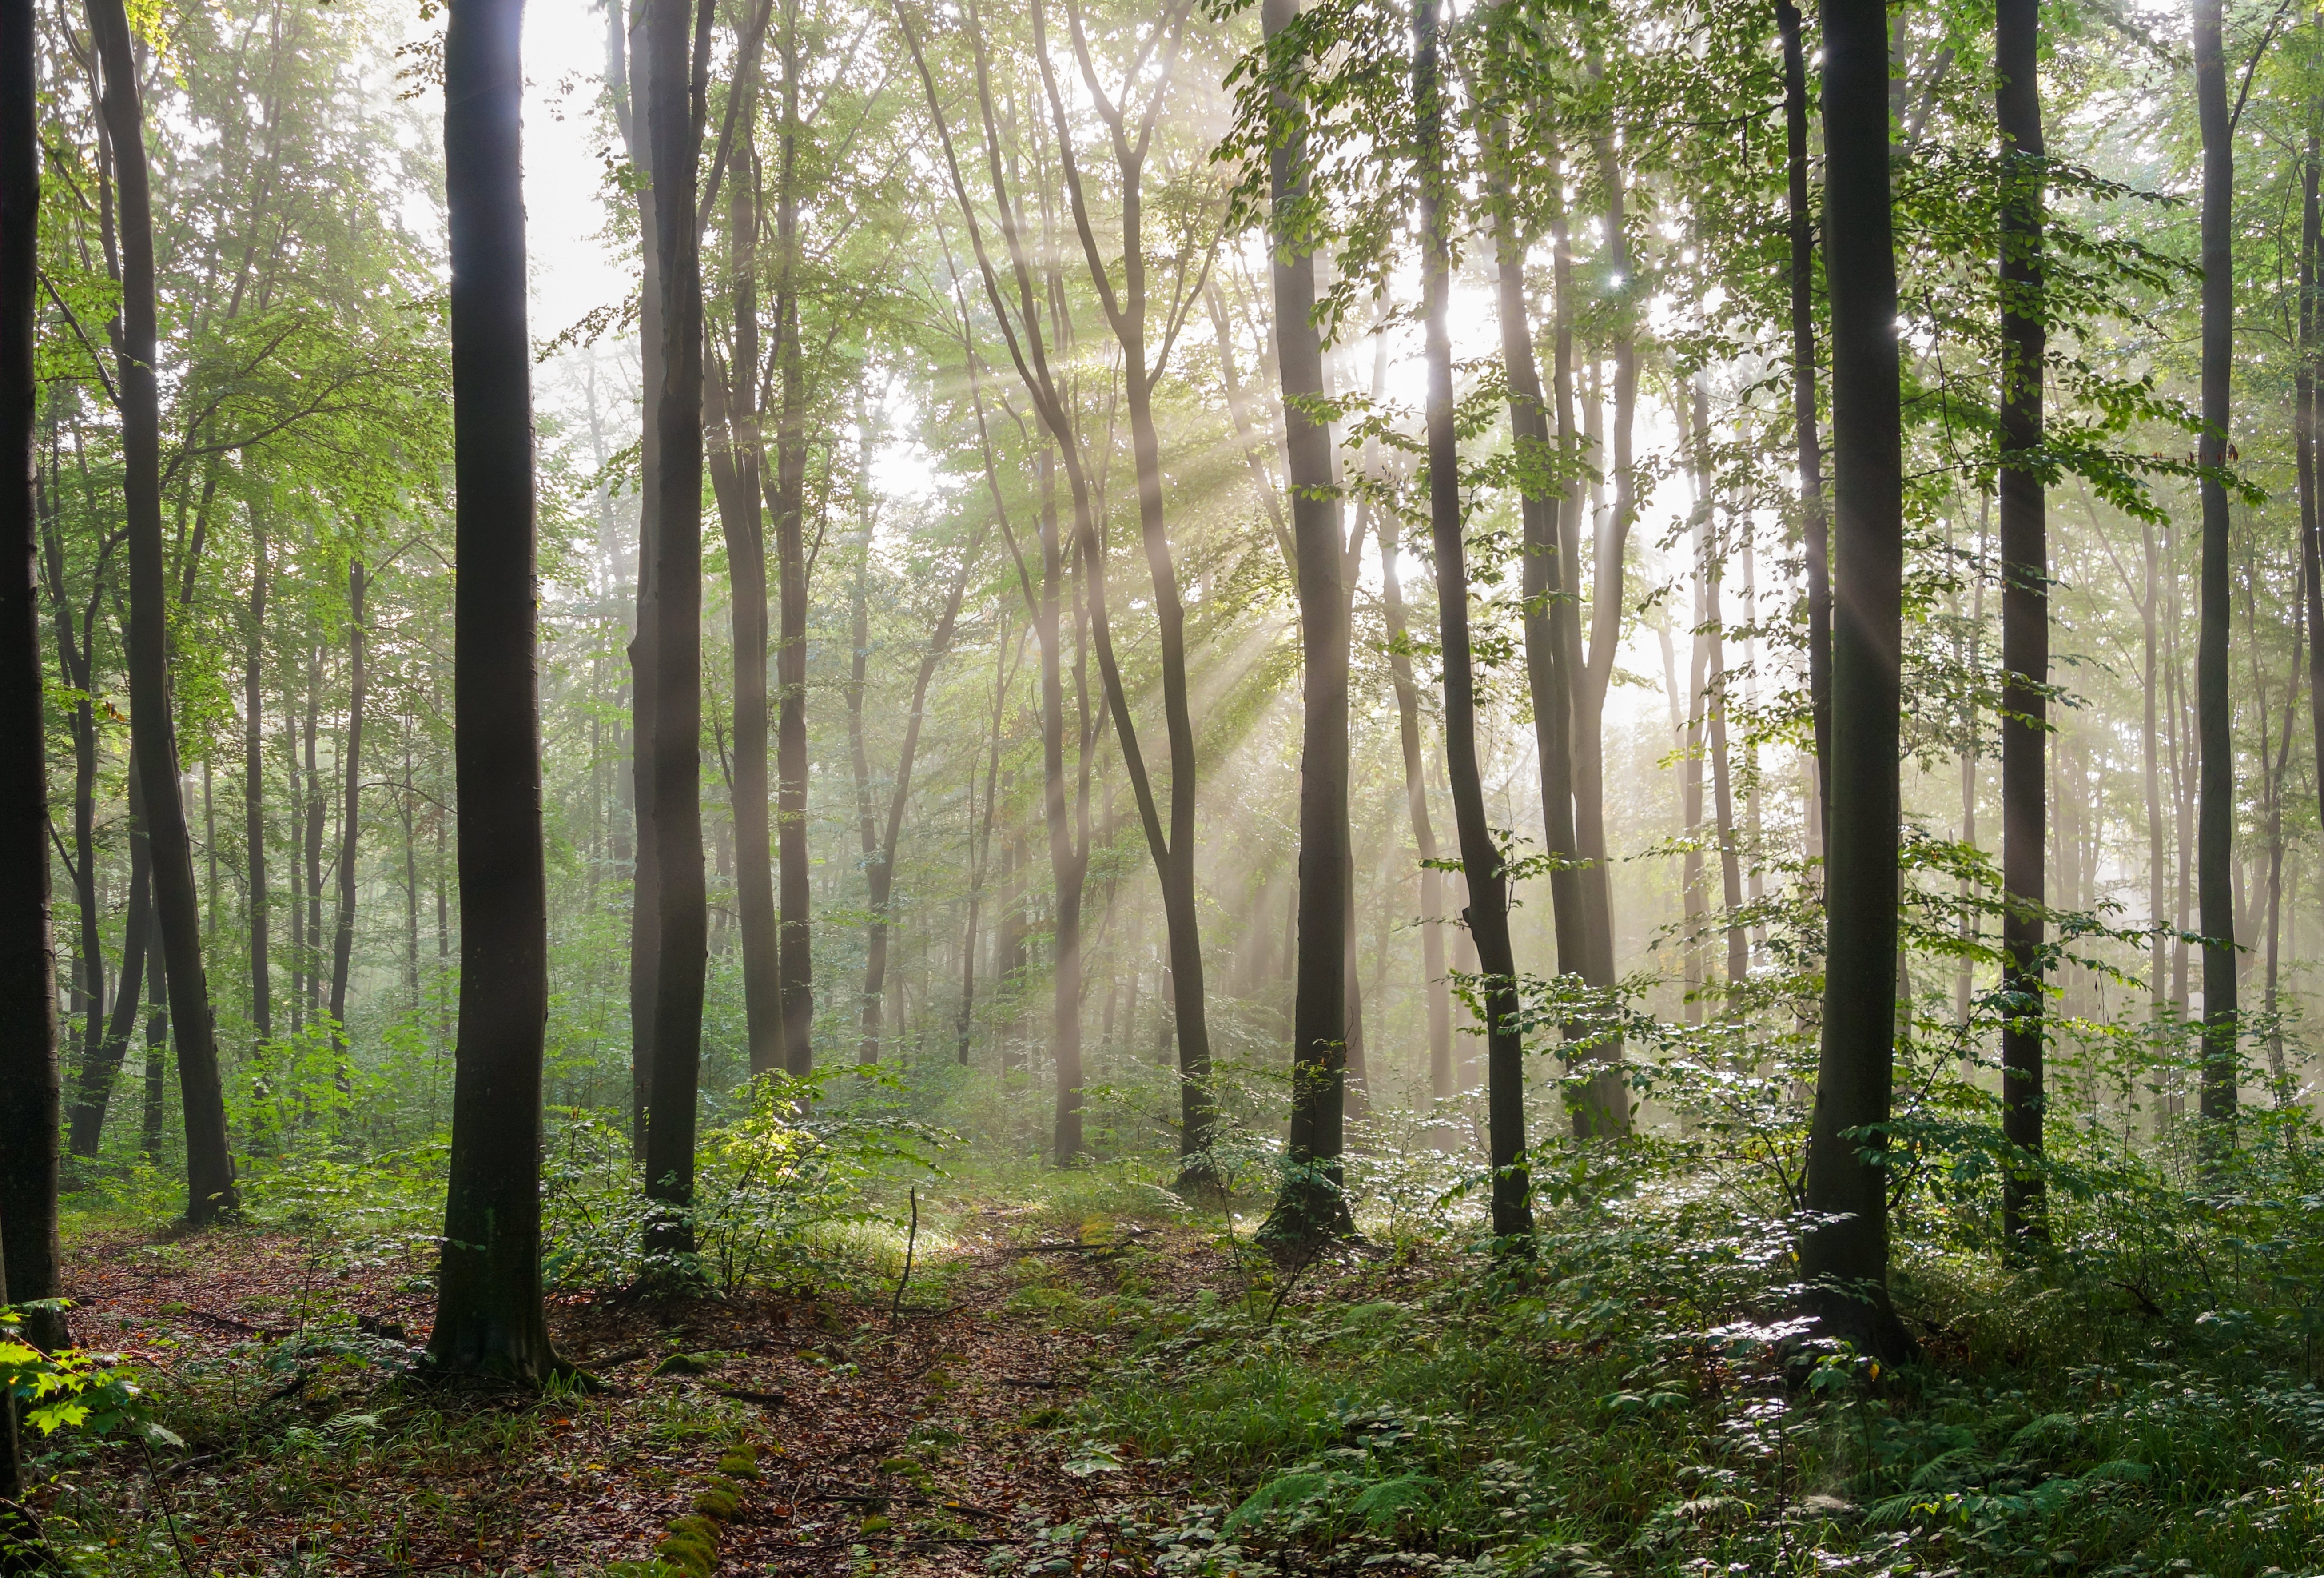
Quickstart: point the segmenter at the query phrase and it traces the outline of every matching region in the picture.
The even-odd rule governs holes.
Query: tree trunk
[[[238,1205],[201,944],[199,905],[178,767],[168,669],[168,591],[161,514],[160,421],[152,222],[143,115],[132,38],[122,0],[88,0],[87,15],[103,69],[101,106],[115,163],[123,270],[120,337],[115,347],[125,468],[124,521],[131,564],[130,669],[134,757],[145,795],[152,854],[155,909],[177,1034],[188,1141],[189,1221],[199,1225]]]
[[[146,955],[154,945],[152,927],[150,850],[143,826],[143,796],[133,773],[128,787],[130,834],[130,881],[124,922],[122,962],[115,1003],[99,1050],[83,1063],[69,1119],[69,1150],[77,1157],[96,1158],[100,1152],[104,1121],[135,1023],[135,1012],[143,987]]]
[[[1416,686],[1412,667],[1401,586],[1399,531],[1397,515],[1384,511],[1379,524],[1381,549],[1383,614],[1392,686],[1397,698],[1406,802],[1418,861],[1430,1094],[1437,1102],[1458,1094],[1453,1062],[1452,999],[1446,976],[1443,937],[1443,881],[1428,806]]]
[[[2208,1128],[2207,1156],[2213,1164],[2232,1143],[2238,1073],[2237,988],[2232,875],[2235,795],[2231,704],[2228,687],[2231,586],[2229,502],[2222,473],[2227,464],[2233,381],[2233,146],[2222,42],[2222,0],[2195,0],[2193,45],[2200,128],[2204,154],[2200,226],[2202,284],[2200,461],[2208,470],[2200,484],[2202,526],[2196,697],[2200,778],[2197,870],[2205,1025],[2200,1108]]]
[[[1831,614],[1828,520],[1823,501],[1822,457],[1818,428],[1817,365],[1813,309],[1814,221],[1810,200],[1806,81],[1801,13],[1792,0],[1776,0],[1776,15],[1784,59],[1793,405],[1806,577],[1809,687],[1819,809],[1830,805]]]
[[[1303,717],[1297,872],[1297,947],[1293,1014],[1292,1103],[1285,1172],[1277,1200],[1262,1232],[1288,1245],[1305,1245],[1353,1230],[1342,1187],[1347,1033],[1347,913],[1349,906],[1349,615],[1342,579],[1343,542],[1330,431],[1298,403],[1327,394],[1322,344],[1314,318],[1315,276],[1313,252],[1294,250],[1286,230],[1271,251],[1276,337],[1282,387],[1303,662]],[[1270,203],[1284,218],[1306,197],[1300,143],[1287,140],[1270,152]],[[1280,36],[1297,16],[1297,0],[1265,0],[1261,27],[1269,40]]]
[[[1487,816],[1477,748],[1475,693],[1448,312],[1451,259],[1443,135],[1444,108],[1439,70],[1440,30],[1437,0],[1416,0],[1412,88],[1415,101],[1417,203],[1425,319],[1427,470],[1444,695],[1447,764],[1468,900],[1463,914],[1486,979],[1481,994],[1485,1021],[1492,1228],[1497,1240],[1530,1240],[1533,1225],[1528,1175],[1525,1162],[1524,1047],[1516,1023],[1515,969],[1509,933],[1506,872]]]
[[[2046,1239],[2042,1157],[2045,1088],[2041,955],[2044,936],[2044,771],[2049,655],[2047,609],[2048,554],[2043,484],[2035,466],[2012,458],[2037,454],[2043,442],[2046,320],[2043,304],[2044,146],[2037,74],[2038,0],[2000,0],[1997,13],[1997,120],[2002,144],[2001,245],[2002,362],[2000,405],[1999,533],[2003,593],[2002,786],[2005,993],[2011,1009],[2002,1032],[2003,1137],[2026,1158],[2003,1174],[2003,1227],[2007,1240]]]
[[[54,1299],[61,1294],[57,1214],[61,1097],[44,731],[45,696],[39,598],[39,516],[34,484],[36,227],[40,201],[32,9],[28,0],[9,0],[0,10],[0,738],[10,742],[0,778],[0,1206],[5,1252],[0,1302]],[[69,1338],[60,1311],[28,1311],[23,1335],[43,1349],[64,1345]],[[17,1494],[14,1410],[0,1422],[0,1491],[12,1502]]]
[[[272,1036],[272,994],[263,755],[264,621],[269,566],[263,513],[254,506],[249,512],[253,542],[253,579],[244,657],[244,826],[253,1025],[261,1044]]]
[[[663,379],[665,336],[655,198],[650,180],[637,182],[636,197],[641,244],[640,318],[641,386],[649,410],[641,429],[637,600],[629,650],[632,673],[632,797],[635,839],[632,870],[629,993],[631,1011],[632,1149],[642,1158],[650,1104],[661,881],[654,830],[654,707],[658,695],[658,525],[661,488],[660,438],[650,407]],[[608,84],[625,151],[634,169],[650,170],[644,122],[650,55],[645,5],[608,5]]]
[[[1824,1333],[1854,1341],[1862,1351],[1895,1360],[1914,1347],[1888,1303],[1887,1169],[1877,1163],[1880,1137],[1864,1131],[1889,1118],[1895,1032],[1899,828],[1903,509],[1900,374],[1890,185],[1886,10],[1877,0],[1827,0],[1824,12],[1827,274],[1832,321],[1835,569],[1829,838],[1826,858],[1827,946],[1820,1066],[1808,1156],[1805,1205],[1826,1217],[1802,1238],[1800,1270]]]
[[[796,11],[787,5],[781,46],[784,75],[777,222],[779,281],[776,307],[777,359],[781,385],[772,510],[777,536],[779,626],[778,649],[777,817],[779,983],[785,1066],[791,1075],[803,1077],[813,1069],[814,1001],[811,945],[811,873],[807,839],[807,747],[806,714],[807,573],[803,531],[807,446],[804,427],[807,391],[798,335],[798,110]]]
[[[777,928],[769,817],[768,597],[761,490],[762,445],[756,403],[761,365],[755,249],[759,214],[754,180],[742,179],[754,161],[749,130],[754,119],[755,72],[737,81],[730,91],[746,96],[734,121],[740,132],[728,185],[729,278],[733,299],[733,348],[727,368],[709,367],[706,389],[710,421],[724,437],[707,454],[729,565],[733,658],[733,748],[731,800],[736,846],[737,884],[749,1069],[755,1075],[784,1067]]]
[[[870,915],[863,1000],[862,1043],[859,1050],[859,1063],[878,1063],[883,1029],[883,1002],[892,925],[890,911],[895,863],[930,686],[936,669],[951,648],[962,603],[981,555],[985,526],[982,521],[973,531],[957,566],[936,630],[918,665],[884,827],[867,869]]]
[[[539,1164],[549,984],[536,581],[536,506],[521,151],[522,0],[451,0],[444,51],[456,494],[454,709],[461,918],[459,1020],[445,1232],[428,1368],[537,1388],[563,1369],[546,1332],[541,1293]]]
[[[366,697],[363,618],[366,579],[364,561],[359,557],[351,561],[349,577],[349,632],[350,695],[347,727],[344,745],[344,794],[337,875],[337,910],[334,938],[330,1010],[334,1036],[343,1057],[348,1042],[344,1025],[354,934],[360,819],[360,770],[362,734]]]
[[[45,499],[36,498],[36,513],[44,512],[42,529],[59,656],[60,678],[78,693],[71,713],[74,757],[72,875],[78,918],[79,980],[86,1018],[81,1057],[84,1086],[103,1043],[105,979],[95,823],[98,746],[93,698],[93,636],[95,611],[102,595],[101,567],[78,629],[66,593],[64,550],[52,488]],[[28,480],[37,488],[38,466]]]
[[[655,733],[652,743],[655,831],[659,881],[652,1072],[645,1160],[647,1194],[656,1209],[646,1235],[650,1257],[681,1262],[695,1248],[691,1214],[701,1034],[707,955],[707,905],[700,796],[703,421],[702,294],[696,215],[699,134],[691,93],[692,11],[686,0],[647,0],[649,142],[657,200],[653,242],[661,263],[663,365],[649,407],[661,446],[655,575],[657,597]],[[682,1265],[664,1262],[657,1270],[683,1274]]]
[[[2295,444],[2297,481],[2301,507],[2304,606],[2309,639],[2309,683],[2314,761],[2324,765],[2324,505],[2317,496],[2323,463],[2319,452],[2319,401],[2317,342],[2320,332],[2318,270],[2324,265],[2324,208],[2319,208],[2319,166],[2324,166],[2324,142],[2315,126],[2319,106],[2310,103],[2311,122],[2301,169],[2302,207],[2297,355],[2295,361]],[[2324,767],[2318,771],[2319,810],[2324,810]],[[2324,20],[2319,20],[2318,32],[2324,35]]]
[[[143,997],[147,1010],[140,1156],[150,1161],[159,1158],[164,1139],[165,1057],[169,1043],[171,1018],[163,950],[156,935],[146,948]]]
[[[1059,1166],[1071,1165],[1082,1157],[1081,1001],[1081,923],[1083,869],[1075,858],[1065,785],[1063,751],[1065,723],[1062,679],[1061,610],[1065,562],[1055,499],[1053,450],[1045,447],[1038,458],[1039,542],[1043,571],[1034,619],[1039,644],[1044,812],[1054,891],[1052,982],[1053,1054],[1057,1070],[1052,1159]]]

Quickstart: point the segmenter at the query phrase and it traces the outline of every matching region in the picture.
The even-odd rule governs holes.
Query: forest
[[[2298,1578],[2324,1558],[2324,9],[2266,0],[0,0],[0,1574],[1133,1575],[1137,1578],[1709,1578],[1725,1574]]]

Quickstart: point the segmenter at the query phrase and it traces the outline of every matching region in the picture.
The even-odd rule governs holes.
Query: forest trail
[[[1149,1466],[1054,1429],[1108,1354],[1090,1314],[1112,1289],[1114,1260],[1139,1232],[1094,1221],[1072,1240],[1046,1235],[1019,1213],[984,1209],[954,1224],[953,1242],[921,1255],[897,1318],[887,1297],[771,1296],[647,1302],[590,1294],[552,1297],[549,1319],[560,1349],[606,1383],[599,1395],[446,1397],[401,1378],[425,1342],[432,1296],[418,1273],[428,1254],[348,1256],[330,1243],[233,1230],[178,1241],[87,1235],[68,1250],[76,1339],[133,1364],[169,1418],[195,1421],[185,1453],[157,1458],[158,1479],[125,1447],[86,1457],[64,1475],[124,1515],[113,1538],[162,1538],[173,1519],[191,1573],[595,1571],[611,1563],[650,1559],[664,1532],[691,1511],[735,1443],[754,1447],[760,1469],[720,1532],[717,1573],[982,1573],[995,1555],[1067,1554],[1082,1572],[1111,1570],[1106,1528],[1170,1486]],[[1193,1242],[1157,1248],[1192,1273],[1205,1252]]]

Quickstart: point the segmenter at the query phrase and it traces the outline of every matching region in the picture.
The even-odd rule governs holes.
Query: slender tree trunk
[[[754,1076],[784,1066],[777,927],[770,826],[768,697],[769,637],[765,537],[761,510],[762,446],[756,402],[761,363],[758,314],[756,237],[760,218],[755,181],[743,177],[756,163],[749,132],[755,116],[755,72],[731,88],[746,97],[734,117],[739,133],[727,180],[729,272],[733,305],[733,348],[727,367],[708,369],[706,394],[712,423],[722,435],[706,455],[728,557],[733,649],[733,759],[731,801],[736,846],[737,888],[749,1066]]]
[[[69,1149],[75,1157],[94,1158],[100,1152],[104,1122],[135,1024],[135,1011],[143,986],[146,954],[154,945],[152,927],[150,849],[143,826],[143,794],[133,773],[128,787],[130,833],[130,881],[124,921],[123,955],[114,1006],[99,1050],[84,1062],[69,1117]]]
[[[927,694],[936,669],[951,648],[962,603],[981,556],[985,527],[982,522],[974,529],[957,565],[936,629],[918,665],[883,830],[867,869],[870,915],[863,1000],[863,1042],[859,1050],[859,1062],[878,1063],[883,1029],[883,1005],[892,928],[890,906],[895,863],[926,711]]]
[[[1312,251],[1295,251],[1286,230],[1271,251],[1276,337],[1283,396],[1303,662],[1303,720],[1297,873],[1297,948],[1293,1015],[1292,1104],[1285,1175],[1273,1213],[1262,1231],[1287,1245],[1307,1244],[1353,1230],[1342,1188],[1347,1037],[1346,931],[1350,873],[1348,784],[1350,621],[1342,578],[1343,540],[1329,429],[1299,403],[1327,393],[1322,344],[1314,321],[1315,267]],[[1270,152],[1270,196],[1274,210],[1286,220],[1306,195],[1302,143],[1289,139]],[[1297,16],[1297,0],[1265,0],[1261,21],[1268,38],[1279,38]]]
[[[161,517],[160,422],[152,225],[143,115],[132,37],[122,0],[88,0],[87,15],[102,66],[101,113],[111,139],[119,202],[124,291],[116,355],[125,465],[124,512],[131,570],[130,664],[133,751],[146,798],[152,851],[155,909],[176,1023],[188,1140],[189,1221],[201,1224],[238,1205],[201,944],[200,913],[177,761],[168,676],[167,583]]]
[[[2143,522],[2144,593],[2141,608],[2143,629],[2142,764],[2147,823],[2149,869],[2149,925],[2153,928],[2150,992],[2154,1019],[2161,1020],[2169,1000],[2167,978],[2170,929],[2166,925],[2166,863],[2158,702],[2159,670],[2158,623],[2160,591],[2156,535],[2153,521]]]
[[[5,1241],[0,1302],[54,1299],[61,1294],[57,1213],[61,1094],[44,733],[45,701],[39,597],[39,518],[34,481],[36,228],[40,202],[32,8],[28,0],[9,0],[0,6],[0,738],[9,742],[0,776],[0,1241]],[[0,1493],[10,1504],[0,1536],[20,1535],[15,1441],[13,1407],[0,1421]],[[69,1338],[60,1311],[29,1311],[24,1335],[44,1349],[62,1345]]]
[[[1401,589],[1401,564],[1397,521],[1394,512],[1383,512],[1380,522],[1383,614],[1392,686],[1397,698],[1406,802],[1419,867],[1424,989],[1425,996],[1430,1094],[1434,1100],[1446,1100],[1458,1094],[1453,1063],[1452,1001],[1446,974],[1443,937],[1443,881],[1428,804],[1416,687],[1409,653],[1408,633]]]
[[[807,747],[806,711],[807,575],[803,533],[805,489],[807,377],[801,355],[798,306],[798,63],[796,13],[787,0],[781,47],[784,78],[776,234],[779,278],[776,305],[777,359],[781,386],[772,508],[776,526],[779,593],[777,790],[779,974],[786,1068],[802,1077],[813,1069],[814,992],[811,946],[811,873],[807,839]]]
[[[1824,8],[1825,238],[1833,347],[1834,560],[1831,789],[1826,869],[1827,946],[1820,1067],[1809,1149],[1805,1205],[1825,1217],[1802,1238],[1801,1271],[1824,1332],[1893,1360],[1914,1347],[1888,1303],[1887,1169],[1877,1163],[1880,1139],[1864,1131],[1889,1119],[1895,1033],[1903,550],[1900,364],[1890,189],[1886,7],[1877,0],[1827,0]]]
[[[2319,206],[2319,167],[2324,167],[2324,138],[2317,125],[2324,117],[2324,93],[2310,105],[2310,125],[2301,168],[2302,204],[2295,410],[2296,470],[2301,508],[2305,615],[2309,635],[2309,684],[2312,735],[2320,811],[2324,811],[2324,504],[2317,494],[2324,458],[2319,457],[2319,402],[2317,345],[2324,310],[2318,299],[2318,271],[2324,263],[2324,206]],[[2317,32],[2324,37],[2324,19],[2318,20]]]
[[[661,262],[663,365],[649,407],[661,444],[655,579],[658,586],[653,809],[660,883],[650,1098],[647,1123],[646,1189],[658,1212],[648,1230],[648,1250],[658,1259],[689,1257],[695,1245],[691,1216],[701,1035],[707,955],[707,908],[700,792],[703,423],[702,294],[696,213],[700,131],[692,92],[692,12],[686,0],[647,0],[649,142],[656,199],[654,244]]]
[[[337,864],[337,913],[335,929],[330,1006],[333,1031],[343,1056],[348,1041],[344,1025],[354,935],[360,822],[360,769],[366,681],[363,623],[366,574],[362,558],[351,561],[349,579],[349,632],[350,694],[348,721],[344,744],[344,793]]]
[[[145,955],[144,1000],[147,1010],[140,1156],[150,1161],[161,1156],[165,1130],[165,1058],[170,1038],[171,1014],[163,950],[157,935],[149,943]]]
[[[102,1043],[105,1009],[105,977],[95,821],[98,747],[93,697],[93,641],[95,612],[102,595],[102,581],[93,588],[78,629],[66,592],[64,550],[53,486],[35,503],[41,514],[58,648],[60,678],[78,693],[71,713],[74,758],[72,875],[78,920],[79,983],[85,995],[82,1063],[84,1074],[97,1058]],[[31,480],[38,489],[37,466]],[[136,775],[129,775],[133,792]]]
[[[1818,426],[1818,394],[1813,293],[1814,224],[1809,180],[1807,88],[1801,12],[1792,0],[1776,0],[1776,15],[1784,58],[1793,404],[1807,589],[1809,688],[1820,810],[1830,805],[1831,616],[1829,525],[1823,497],[1822,458]]]
[[[462,923],[458,1038],[447,1193],[437,1313],[425,1364],[438,1373],[484,1375],[536,1389],[564,1369],[546,1331],[541,1292],[539,1161],[549,987],[535,548],[537,531],[521,131],[522,0],[451,0],[444,51],[456,491],[455,739]]]
[[[2038,80],[2039,0],[2000,0],[1997,10],[1997,118],[2002,144],[2001,246],[2002,361],[2000,403],[1999,535],[2003,585],[2002,780],[2005,993],[2011,1009],[2002,1032],[2003,1135],[2027,1160],[2003,1174],[2003,1226],[2009,1241],[2047,1237],[2041,1172],[2045,1086],[2041,955],[2044,936],[2044,767],[2049,659],[2047,604],[2048,553],[2043,484],[2036,466],[2013,458],[2035,455],[2043,443],[2046,320],[2043,304],[2044,147]]]
[[[301,783],[304,806],[303,848],[306,900],[305,934],[307,946],[302,955],[302,993],[309,1020],[318,1019],[324,1007],[322,983],[322,861],[326,832],[327,807],[318,753],[322,687],[322,651],[318,638],[309,644],[304,727],[304,759]]]
[[[632,868],[629,993],[631,1015],[632,1148],[642,1158],[650,1104],[661,880],[654,831],[654,707],[657,697],[659,521],[661,492],[660,434],[651,414],[652,399],[662,384],[665,335],[655,194],[650,180],[638,183],[636,197],[642,246],[640,319],[641,383],[649,411],[641,430],[638,579],[629,654],[632,676],[632,799],[635,840]],[[608,5],[608,84],[623,146],[634,169],[651,169],[644,123],[650,51],[644,4]]]
[[[2207,1155],[2213,1165],[2232,1144],[2238,1078],[2237,984],[2232,880],[2235,782],[2228,672],[2231,605],[2230,511],[2225,481],[2233,383],[2233,122],[2229,115],[2222,38],[2222,0],[2195,0],[2193,42],[2199,123],[2204,154],[2201,209],[2202,300],[2200,460],[2209,470],[2200,484],[2202,537],[2196,693],[2200,777],[2197,872],[2205,1023],[2200,1109],[2208,1127]]]
[[[253,1025],[261,1043],[272,1036],[272,995],[263,752],[264,623],[269,568],[264,514],[254,506],[248,512],[252,533],[252,588],[244,659],[244,826]]]
[[[1528,1174],[1525,1164],[1524,1049],[1516,1024],[1515,966],[1509,937],[1507,876],[1487,816],[1477,746],[1476,706],[1448,312],[1451,269],[1437,0],[1416,0],[1412,86],[1416,107],[1416,187],[1425,319],[1429,501],[1439,599],[1438,617],[1444,688],[1446,752],[1468,901],[1463,913],[1483,972],[1492,1228],[1498,1240],[1530,1240],[1533,1225]]]

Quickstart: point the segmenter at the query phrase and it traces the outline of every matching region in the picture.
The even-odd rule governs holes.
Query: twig
[[[916,1246],[918,1223],[917,1186],[913,1186],[909,1191],[910,1209],[910,1226],[908,1240],[907,1254],[902,1271],[891,1305],[890,1322],[891,1327],[898,1319],[903,1297],[910,1277]]]
[[[154,1468],[153,1457],[150,1443],[142,1435],[136,1437],[148,1471],[149,1481],[162,1506],[165,1521],[180,1566],[189,1578],[194,1578],[193,1570],[177,1525],[173,1505]]]

